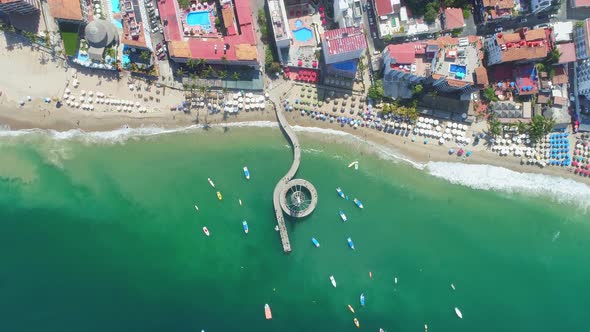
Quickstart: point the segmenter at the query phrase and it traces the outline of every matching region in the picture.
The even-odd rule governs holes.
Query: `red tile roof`
[[[346,28],[325,31],[324,36],[328,54],[332,55],[352,52],[364,49],[367,47],[366,39],[361,28],[351,27]]]
[[[446,8],[444,12],[445,18],[445,29],[450,30],[458,29],[464,27],[465,23],[463,14],[462,9],[458,8]]]
[[[509,9],[514,8],[514,1],[512,0],[483,0],[482,3],[484,7],[496,7],[500,9]]]
[[[559,44],[558,43],[557,48],[561,54],[560,58],[559,63],[562,64],[570,62],[575,62],[576,60],[575,45],[574,43],[566,43],[564,44]]]
[[[542,39],[545,39],[546,36],[545,29],[541,28],[538,29],[529,30],[525,33],[524,33],[526,42],[527,41],[534,41]]]
[[[399,44],[393,45],[388,45],[387,49],[392,60],[392,64],[413,64],[415,60],[417,54],[424,54],[428,44],[424,42],[412,42],[410,43]]]
[[[83,19],[80,0],[48,0],[49,9],[52,16],[57,19],[64,19],[82,21]]]
[[[487,72],[486,68],[482,67],[479,67],[475,68],[476,83],[481,86],[485,88],[489,85],[489,81]]]
[[[392,2],[391,0],[375,0],[375,5],[377,13],[380,16],[386,16],[392,13],[393,13],[393,9]],[[334,0],[337,1],[339,0]]]
[[[590,0],[574,0],[573,3],[573,7],[590,7]]]
[[[552,81],[553,84],[564,84],[568,83],[568,74],[564,67],[565,66],[556,66],[555,68],[554,75]]]

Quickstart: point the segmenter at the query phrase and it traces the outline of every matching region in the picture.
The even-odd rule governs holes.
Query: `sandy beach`
[[[65,66],[62,60],[52,58],[44,52],[7,39],[7,34],[0,36],[0,61],[11,64],[3,66],[6,70],[4,75],[0,76],[0,124],[12,130],[37,128],[64,131],[75,129],[86,131],[106,131],[129,127],[159,127],[169,129],[196,125],[257,121],[276,121],[276,116],[270,107],[262,111],[241,112],[237,115],[229,115],[225,119],[221,113],[211,115],[204,109],[187,114],[169,110],[183,100],[183,92],[149,85],[126,76],[118,80],[111,75],[85,71]],[[395,153],[421,164],[431,161],[456,162],[500,166],[514,171],[536,173],[569,178],[585,183],[590,183],[589,179],[573,174],[568,168],[521,165],[519,157],[501,157],[487,148],[482,141],[479,145],[468,147],[474,154],[467,159],[448,154],[449,143],[441,147],[434,142],[423,144],[423,138],[418,137],[413,143],[409,137],[388,134],[372,129],[341,126],[337,123],[316,120],[308,116],[303,116],[296,112],[286,113],[290,125],[329,129],[342,131],[391,150]],[[106,112],[106,106],[97,105],[97,110],[91,111],[73,108],[66,105],[57,108],[54,102],[45,104],[42,98],[60,96],[71,86],[73,81],[78,81],[79,86],[71,92],[78,95],[83,89],[103,92],[107,96],[138,102],[149,111],[145,113]],[[339,137],[331,135],[316,135],[325,140],[337,142]],[[20,101],[25,101],[24,106],[20,106]],[[479,127],[486,126],[480,122]],[[26,100],[30,95],[31,101]]]

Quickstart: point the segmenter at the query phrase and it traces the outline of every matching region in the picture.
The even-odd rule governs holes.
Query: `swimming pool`
[[[120,13],[120,1],[118,0],[111,0],[111,4],[112,12],[115,13]]]
[[[302,27],[303,26],[303,22],[300,20],[296,20],[295,23],[295,28],[298,29]]]
[[[115,26],[121,29],[123,29],[123,25],[121,20],[113,19],[112,21]]]
[[[450,64],[450,72],[455,74],[455,76],[459,78],[463,78],[465,76],[466,72],[466,67],[462,65],[452,64]]]
[[[90,62],[90,59],[88,55],[87,54],[83,54],[80,52],[78,52],[77,58],[80,62],[81,63],[86,63]]]
[[[339,70],[346,71],[350,71],[355,72],[356,70],[356,62],[354,61],[346,61],[344,62],[336,63],[332,65],[334,68]]]
[[[209,13],[209,11],[196,11],[194,12],[190,12],[186,17],[186,21],[189,26],[199,26],[203,29],[211,29],[211,23]]]
[[[312,31],[308,28],[300,28],[302,29],[294,30],[293,32],[296,40],[303,42],[310,40],[312,37]]]
[[[130,63],[131,61],[129,55],[125,54],[123,54],[122,57],[122,66],[126,68],[127,68],[127,67]]]

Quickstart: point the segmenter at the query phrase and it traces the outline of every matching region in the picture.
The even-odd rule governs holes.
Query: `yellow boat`
[[[360,326],[359,322],[357,318],[354,318],[354,323],[357,328],[360,328]]]
[[[218,190],[217,195],[218,199],[221,200],[222,200],[222,195]]]

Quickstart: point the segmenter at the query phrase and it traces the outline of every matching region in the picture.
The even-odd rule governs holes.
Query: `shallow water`
[[[290,165],[291,151],[277,128],[229,128],[226,133],[220,128],[121,139],[120,134],[71,135],[62,140],[40,133],[0,137],[0,267],[0,308],[3,330],[10,331],[164,331],[209,331],[348,331],[356,330],[351,320],[357,316],[363,330],[422,331],[426,322],[430,331],[550,331],[579,329],[585,322],[590,286],[588,215],[575,198],[560,201],[558,193],[545,190],[530,191],[517,186],[508,191],[493,186],[486,191],[449,183],[426,172],[441,175],[442,165],[432,165],[424,171],[364,152],[363,143],[331,144],[306,134],[302,136],[303,160],[298,176],[311,181],[319,191],[319,206],[309,218],[289,223],[293,253],[282,254],[278,234],[273,230],[272,189]],[[220,202],[206,180],[210,176],[224,196]],[[553,179],[545,177],[531,185],[557,187]],[[273,321],[264,320],[264,302],[272,305]],[[335,189],[339,185],[349,197],[349,202],[337,196]],[[248,165],[252,180],[244,180],[241,167]],[[354,159],[361,163],[358,172],[346,167]],[[351,200],[357,196],[366,207],[360,211]],[[337,210],[344,209],[350,221],[342,223]],[[359,295],[364,291],[368,305],[359,307]],[[248,220],[250,234],[244,235],[241,220]],[[348,249],[346,237],[354,239],[356,251]],[[452,308],[460,307],[464,318],[459,321]],[[338,287],[330,286],[329,275],[335,275]],[[205,237],[201,229],[206,224],[212,237]],[[311,237],[319,239],[320,249],[312,246]],[[356,316],[347,311],[346,304],[355,306]],[[349,143],[350,138],[343,136],[339,140]]]

